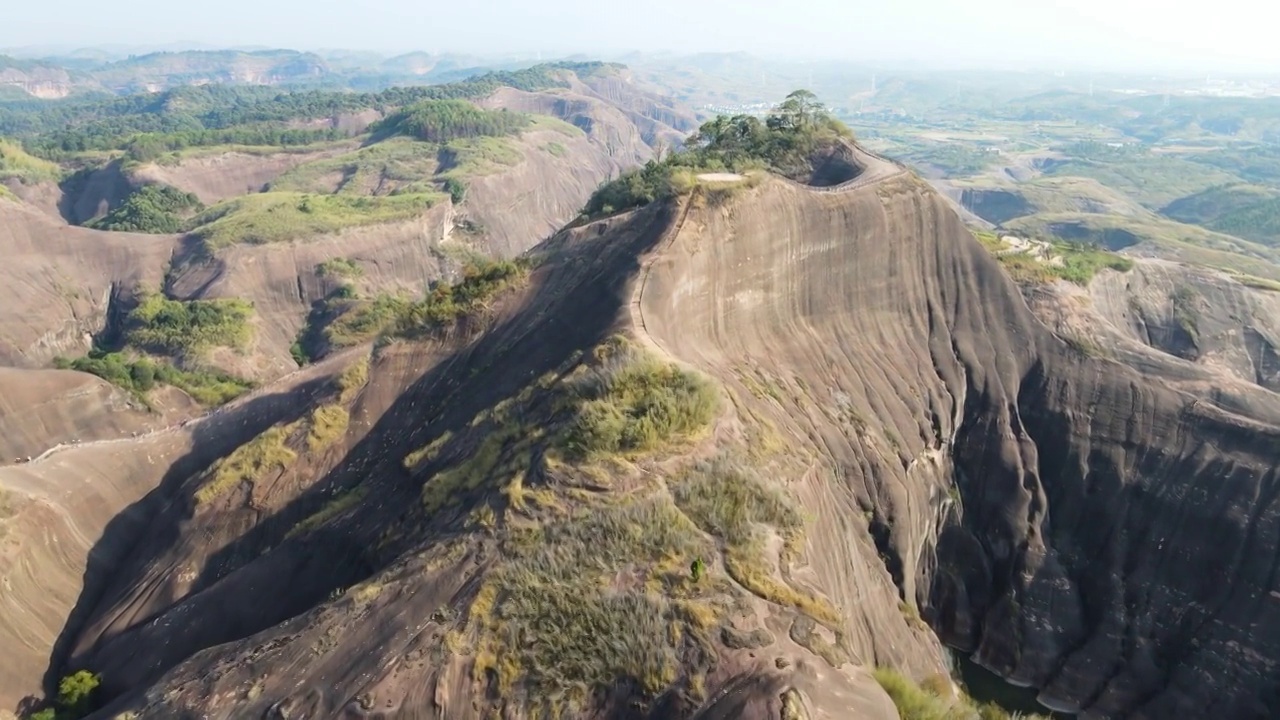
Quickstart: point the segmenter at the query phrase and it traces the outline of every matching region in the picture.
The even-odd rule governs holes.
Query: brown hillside
[[[149,183],[163,183],[194,194],[206,205],[212,205],[223,200],[241,195],[260,192],[271,182],[287,171],[304,163],[332,156],[352,147],[341,146],[317,151],[254,153],[242,151],[230,151],[213,154],[195,153],[173,166],[150,164],[140,167],[130,173],[136,184]]]
[[[62,443],[90,442],[102,439],[145,433],[179,421],[194,408],[179,405],[164,413],[148,413],[136,399],[96,377],[73,371],[0,368],[0,465],[36,456]]]
[[[412,221],[353,228],[337,234],[276,245],[241,245],[221,251],[210,261],[179,261],[168,290],[181,298],[238,297],[253,300],[259,323],[254,349],[219,364],[248,376],[265,379],[279,376],[294,366],[289,351],[313,304],[334,287],[316,276],[316,265],[334,258],[353,259],[365,273],[359,285],[368,293],[405,291],[418,294],[429,282],[456,274],[467,258],[477,255],[505,258],[524,252],[578,215],[590,194],[605,180],[651,158],[654,152],[628,116],[603,101],[591,99],[562,117],[588,128],[583,132],[567,126],[536,127],[509,141],[514,164],[495,164],[466,178],[466,197],[461,207],[439,204]],[[497,107],[555,115],[557,96],[508,90],[500,90],[487,102]]]
[[[139,282],[147,287],[159,287],[176,245],[175,237],[102,232],[66,225],[27,205],[0,201],[0,253],[4,258],[0,288],[0,306],[6,309],[0,316],[0,364],[23,367],[46,365],[55,355],[82,355],[90,346],[91,336],[104,328],[109,307],[119,293],[131,294]]]
[[[868,669],[888,664],[923,680],[943,670],[939,638],[1015,682],[1040,688],[1044,703],[1091,717],[1272,717],[1280,706],[1266,658],[1276,655],[1272,572],[1280,521],[1272,507],[1280,397],[1254,385],[1229,394],[1209,390],[1217,371],[1159,353],[1102,355],[1047,328],[942,198],[899,168],[859,152],[860,178],[825,192],[776,178],[734,191],[711,191],[572,228],[550,240],[526,285],[460,326],[375,350],[365,383],[322,381],[358,359],[336,358],[293,396],[269,391],[196,427],[206,449],[177,464],[180,442],[140,476],[113,453],[156,456],[151,439],[72,450],[0,475],[14,502],[4,617],[41,617],[47,629],[68,617],[59,641],[0,625],[0,641],[23,652],[0,671],[5,704],[37,689],[31,668],[44,652],[56,667],[101,671],[106,707],[92,718],[259,717],[528,717],[553,707],[585,718],[894,718],[895,712]],[[572,443],[607,436],[615,388],[637,392],[688,372],[710,379],[717,400],[705,423],[673,436],[617,418],[637,450],[579,456]],[[314,443],[323,407],[340,407],[350,422]],[[692,410],[653,397],[652,401],[672,424]],[[34,532],[42,514],[69,519],[51,535]],[[89,461],[100,478],[87,487],[75,471]],[[688,578],[689,558],[706,559],[705,578]],[[49,538],[99,537],[93,547]],[[38,593],[32,566],[55,592]],[[254,473],[226,472],[262,458]],[[128,485],[106,499],[86,496]]]

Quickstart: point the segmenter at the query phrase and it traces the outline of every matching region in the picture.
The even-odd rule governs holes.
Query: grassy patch
[[[198,403],[207,407],[219,406],[226,403],[252,389],[253,384],[249,381],[214,370],[189,371],[176,369],[172,374],[158,372],[158,378],[188,394]]]
[[[336,381],[336,385],[340,393],[340,401],[346,403],[351,401],[367,382],[369,369],[369,359],[366,355],[345,368]]]
[[[254,309],[249,302],[239,299],[222,299],[187,301],[171,300],[157,293],[143,294],[137,307],[132,310],[126,318],[125,340],[129,345],[156,352],[170,354],[199,352],[214,346],[238,348],[247,344],[251,336],[250,318]]]
[[[324,337],[330,346],[337,348],[349,347],[373,340],[396,325],[400,318],[406,315],[413,304],[412,300],[402,295],[384,295],[369,299],[354,299],[342,301],[330,307],[336,310],[336,316],[323,330]]]
[[[229,492],[242,483],[252,484],[272,470],[285,471],[298,457],[285,443],[297,428],[297,422],[289,425],[278,425],[271,428],[218,461],[207,474],[205,480],[194,494],[197,505],[206,504]]]
[[[302,164],[286,172],[271,183],[270,191],[327,194],[334,192],[344,195],[382,195],[395,193],[434,175],[439,164],[437,146],[405,138],[391,138],[333,157],[323,158]]]
[[[1169,295],[1173,318],[1193,342],[1198,345],[1200,336],[1198,325],[1200,317],[1200,295],[1192,288],[1188,286],[1180,286]]]
[[[1055,253],[1061,258],[1062,265],[1050,265],[1050,270],[1055,276],[1082,286],[1086,286],[1100,269],[1108,269],[1120,272],[1127,272],[1133,268],[1133,260],[1108,251],[1070,243],[1059,243],[1054,246]]]
[[[192,223],[204,249],[209,252],[241,243],[258,244],[290,241],[335,232],[348,228],[407,219],[420,215],[445,197],[437,193],[411,193],[382,197],[359,197],[343,195],[318,195],[288,192],[268,192],[236,198],[220,204],[195,217]]]
[[[549,142],[542,147],[543,150],[556,157],[564,157],[567,153],[567,149],[562,144],[554,142]]]
[[[473,599],[465,627],[455,631],[447,645],[455,652],[470,645],[474,677],[505,700],[527,702],[547,714],[585,709],[598,694],[622,682],[649,699],[676,683],[697,695],[710,662],[710,648],[731,595],[742,592],[705,562],[717,552],[714,539],[679,509],[668,493],[640,491],[606,499],[552,478],[571,476],[592,483],[609,483],[607,465],[575,465],[556,458],[564,454],[583,461],[586,456],[565,451],[588,402],[610,401],[635,412],[632,420],[653,427],[638,446],[652,452],[711,423],[718,395],[701,389],[705,382],[651,357],[619,337],[600,346],[587,362],[541,378],[518,394],[478,414],[469,429],[432,438],[403,461],[415,472],[429,472],[420,497],[429,523],[449,522],[444,508],[459,508],[453,515],[500,539],[503,557]],[[742,536],[757,537],[733,519],[690,478],[690,504],[708,508],[707,515]],[[747,504],[768,520],[786,513],[749,490]]]
[[[749,591],[772,602],[794,608],[828,624],[839,625],[841,621],[838,611],[826,600],[800,591],[775,578],[765,558],[766,544],[770,530],[784,538],[784,562],[798,551],[804,524],[796,503],[779,489],[768,486],[754,473],[724,458],[698,464],[670,487],[677,506],[704,531],[723,539],[725,567],[731,577]]]
[[[307,443],[309,451],[313,453],[321,452],[331,446],[346,433],[349,423],[350,417],[346,408],[340,405],[325,405],[315,409],[311,416]]]
[[[1140,218],[1080,213],[1066,213],[1025,216],[1008,222],[1007,228],[1022,237],[1059,238],[1074,243],[1104,247],[1123,247],[1140,244],[1145,248],[1158,250],[1162,258],[1280,280],[1280,272],[1276,266],[1280,261],[1280,253],[1277,249],[1195,226],[1155,217]]]
[[[557,132],[567,137],[583,137],[587,134],[582,129],[572,124],[554,117],[545,115],[530,115],[531,121],[529,128],[531,130],[549,130]]]
[[[422,300],[413,301],[403,296],[382,295],[369,300],[348,300],[324,331],[326,339],[336,347],[350,346],[373,339],[381,335],[412,336],[438,328],[476,311],[500,292],[524,277],[527,268],[521,262],[497,261],[467,267],[458,283],[437,283]]]
[[[447,431],[434,440],[421,448],[412,452],[404,458],[403,464],[406,468],[411,469],[416,467],[423,463],[433,460],[444,446],[452,437],[452,432]]]
[[[0,139],[0,182],[7,180],[16,180],[26,184],[57,181],[62,175],[62,169],[56,164],[29,154],[15,144]]]
[[[317,264],[315,272],[318,277],[327,278],[352,279],[362,277],[364,273],[363,268],[350,258],[331,258]]]
[[[1126,273],[1133,268],[1133,260],[1088,244],[1059,241],[1052,242],[1049,247],[1053,263],[1026,252],[1011,252],[997,234],[989,231],[974,231],[974,236],[983,247],[993,254],[1013,280],[1022,285],[1047,283],[1057,279],[1063,279],[1086,287],[1099,270],[1108,269]]]
[[[642,353],[625,341],[617,339],[605,347],[603,360],[577,381],[573,389],[579,401],[577,414],[565,439],[565,448],[574,457],[584,459],[620,453],[627,454],[647,452],[671,440],[691,435],[709,425],[718,410],[719,398],[715,388],[703,378]]]
[[[289,537],[305,533],[323,525],[347,510],[353,507],[363,500],[368,495],[368,486],[361,485],[353,489],[343,492],[328,503],[320,510],[297,524],[287,533]]]
[[[664,498],[650,498],[619,506],[586,509],[563,521],[532,529],[509,547],[511,561],[497,573],[471,606],[468,620],[479,635],[474,674],[492,683],[504,698],[523,692],[542,710],[583,710],[594,695],[621,680],[632,683],[643,694],[653,698],[681,675],[682,658],[709,642],[704,624],[661,595],[647,592],[644,588],[616,589],[607,581],[620,572],[659,573],[665,565],[681,565],[711,550],[696,528]]]
[[[509,139],[493,137],[480,137],[449,142],[440,149],[441,169],[440,177],[446,179],[453,178],[459,181],[500,172],[505,168],[517,165],[523,160],[523,156]]]
[[[1236,281],[1247,287],[1260,290],[1275,292],[1280,292],[1280,282],[1275,281],[1244,274],[1237,274],[1232,276]]]
[[[992,703],[979,703],[962,693],[957,697],[950,697],[952,682],[942,675],[931,679],[922,687],[897,671],[886,668],[877,668],[874,672],[874,677],[894,703],[902,720],[1047,720],[1045,716],[1017,712],[1011,713]]]

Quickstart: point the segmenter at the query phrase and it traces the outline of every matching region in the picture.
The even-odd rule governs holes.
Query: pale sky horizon
[[[642,3],[604,3],[599,0],[480,0],[440,3],[417,0],[369,0],[326,7],[302,0],[221,0],[211,3],[177,3],[170,0],[119,0],[105,13],[99,0],[10,0],[0,32],[0,47],[143,45],[195,43],[224,47],[254,45],[306,50],[336,48],[394,53],[416,50],[487,55],[513,52],[602,55],[636,50],[680,53],[743,51],[762,56],[913,64],[938,67],[981,66],[1009,69],[1170,70],[1195,72],[1247,72],[1280,74],[1280,45],[1272,39],[1280,8],[1254,0],[1218,0],[1211,5],[1133,0],[918,0],[908,3],[859,0],[701,0],[652,0]]]

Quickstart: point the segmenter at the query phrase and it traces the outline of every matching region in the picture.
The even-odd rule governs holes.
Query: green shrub
[[[52,706],[27,716],[29,720],[78,720],[88,714],[93,708],[93,699],[101,680],[101,676],[85,670],[81,670],[63,677],[59,682],[58,695]]]
[[[315,272],[318,277],[327,278],[354,279],[363,276],[364,272],[363,268],[353,260],[349,258],[338,257],[329,259],[317,264]]]
[[[1086,286],[1099,269],[1110,269],[1119,272],[1127,272],[1132,269],[1134,263],[1130,259],[1098,248],[1069,243],[1060,243],[1054,246],[1061,258],[1062,265],[1049,265],[1050,269],[1056,276],[1082,286]]]
[[[148,233],[179,233],[185,228],[184,216],[203,210],[203,205],[194,194],[186,193],[167,185],[151,184],[132,192],[121,205],[99,219],[88,222],[85,226],[100,230]]]
[[[466,185],[460,180],[454,177],[448,177],[444,183],[444,190],[449,193],[453,204],[458,205],[462,203],[465,197],[466,191]]]
[[[348,347],[372,340],[391,329],[409,310],[413,302],[404,296],[380,295],[372,299],[336,300],[330,302],[329,308],[335,317],[324,327],[323,336],[330,346],[337,348]]]
[[[443,143],[452,140],[484,136],[500,136],[513,134],[530,125],[530,118],[526,115],[505,110],[486,110],[464,100],[428,100],[410,105],[392,114],[369,129],[375,135],[404,135],[432,143]]]
[[[520,261],[489,261],[468,265],[456,283],[438,283],[420,300],[414,301],[399,295],[380,295],[370,300],[332,300],[328,305],[330,319],[323,332],[326,341],[335,347],[347,347],[382,336],[411,337],[441,327],[477,310],[488,301],[526,275],[526,265]]]
[[[251,328],[248,322],[252,314],[252,304],[240,299],[220,299],[187,301],[171,300],[157,293],[148,293],[143,296],[139,304],[126,318],[125,340],[130,345],[159,353],[172,354],[198,352],[214,346],[237,348],[246,345],[251,335]]]
[[[641,206],[686,192],[695,185],[697,173],[720,171],[744,172],[764,168],[795,178],[808,174],[812,156],[821,148],[851,135],[847,127],[831,117],[811,93],[800,90],[793,92],[765,122],[751,115],[721,116],[703,124],[681,151],[669,154],[664,160],[654,160],[600,187],[587,202],[583,212],[590,217]]]
[[[53,365],[61,369],[71,369],[92,374],[126,390],[142,395],[153,389],[157,383],[179,388],[205,407],[222,405],[254,387],[249,381],[212,369],[180,369],[167,362],[154,360],[144,357],[132,358],[122,352],[108,353],[94,351],[87,356],[74,359],[56,358]]]
[[[666,441],[689,435],[709,425],[718,409],[719,398],[713,386],[703,378],[668,363],[663,363],[626,345],[621,345],[608,360],[595,368],[577,384],[578,411],[565,440],[565,446],[572,456],[583,459],[601,455],[650,451]]]

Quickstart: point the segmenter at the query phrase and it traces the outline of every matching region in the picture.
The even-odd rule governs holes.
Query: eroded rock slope
[[[1156,354],[1095,354],[1037,321],[1017,289],[944,201],[918,178],[857,151],[861,176],[823,191],[777,179],[664,204],[567,229],[538,250],[544,260],[521,288],[458,327],[377,351],[356,393],[318,385],[306,402],[262,411],[253,422],[293,428],[267,438],[289,449],[261,473],[208,490],[217,468],[182,467],[121,516],[134,520],[99,540],[73,613],[66,597],[39,605],[47,617],[70,616],[56,647],[26,640],[28,658],[49,650],[56,670],[85,667],[103,674],[104,718],[127,711],[142,717],[364,717],[477,718],[496,709],[523,718],[549,703],[583,717],[895,717],[868,668],[891,664],[922,680],[943,670],[940,639],[1017,683],[1040,687],[1042,702],[1089,718],[1270,717],[1280,710],[1272,661],[1277,655],[1275,460],[1280,434],[1280,397],[1254,383],[1227,394],[1210,391],[1217,370]],[[735,476],[796,500],[805,518],[803,532],[767,534],[748,549],[700,525],[722,548],[705,552],[711,585],[690,587],[645,564],[651,541],[638,523],[630,561],[610,566],[609,535],[592,535],[593,555],[568,567],[600,568],[589,595],[627,608],[660,643],[626,650],[600,686],[566,654],[551,669],[527,664],[545,642],[528,617],[556,618],[554,582],[528,597],[514,592],[562,555],[522,555],[543,545],[569,553],[572,529],[618,512],[660,512],[668,529],[700,516],[687,495],[705,462],[729,455]],[[562,383],[608,369],[618,331],[647,354],[710,378],[721,401],[710,429],[652,454],[585,465],[557,452]],[[335,402],[350,416],[337,440],[307,452],[298,420]],[[0,481],[28,493],[36,477],[58,488],[54,467],[34,464]],[[66,499],[46,489],[18,521],[38,511],[72,513]],[[31,674],[8,670],[6,702],[32,686]],[[592,658],[633,640],[625,625]],[[77,566],[72,552],[58,582],[74,589]],[[17,613],[36,599],[5,590]]]

